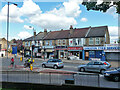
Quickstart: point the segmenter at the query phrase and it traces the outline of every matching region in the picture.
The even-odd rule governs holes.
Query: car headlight
[[[106,73],[105,72],[105,76],[110,76],[110,74]]]

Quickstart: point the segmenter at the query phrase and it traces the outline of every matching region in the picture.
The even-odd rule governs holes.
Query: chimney
[[[74,32],[73,26],[71,24],[70,26],[70,34],[73,34]]]
[[[63,29],[60,30],[63,31]]]
[[[36,31],[34,31],[34,36],[36,36]]]
[[[47,34],[47,29],[44,29],[44,36],[48,35]]]

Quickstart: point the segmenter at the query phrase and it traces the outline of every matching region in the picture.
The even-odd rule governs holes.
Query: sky
[[[65,30],[69,29],[70,25],[73,25],[73,28],[82,28],[92,26],[90,27],[103,26],[108,26],[108,28],[110,36],[111,43],[114,43],[114,41],[117,41],[118,37],[118,15],[116,12],[116,11],[115,7],[112,7],[105,12],[105,13],[98,11],[92,11],[94,10],[87,11],[86,7],[81,4],[82,2],[82,0],[59,0],[59,2],[58,2],[55,0],[50,0],[48,3],[48,0],[43,1],[39,0],[39,3],[38,0],[4,0],[0,1],[0,38],[7,37],[7,27],[7,10],[8,6],[6,2],[7,1],[14,1],[17,5],[16,7],[14,4],[10,4],[9,7],[10,24],[9,25],[9,40],[16,39],[24,39],[29,37],[33,35],[33,27],[37,34],[38,33],[45,30],[46,29],[49,31],[55,31],[63,29]],[[100,0],[98,0],[98,2],[96,3],[100,4],[101,3]],[[31,27],[31,28],[29,27],[30,25]]]

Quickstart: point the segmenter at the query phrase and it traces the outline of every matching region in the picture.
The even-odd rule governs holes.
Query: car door
[[[47,67],[51,67],[52,65],[52,59],[51,59],[47,61],[46,65]]]
[[[85,70],[86,68],[86,71],[92,71],[94,62],[89,62],[86,66]]]
[[[96,61],[95,63],[94,61],[93,70],[94,71],[99,72],[100,70],[100,62]]]

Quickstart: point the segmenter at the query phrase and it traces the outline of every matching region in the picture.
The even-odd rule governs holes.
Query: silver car
[[[85,71],[99,72],[102,74],[112,66],[107,62],[105,61],[92,61],[87,64],[78,66],[78,70],[82,72]]]
[[[59,68],[63,68],[64,66],[63,62],[61,61],[63,60],[57,59],[49,59],[47,62],[43,62],[42,65],[43,68],[48,67],[53,67],[55,69]]]

